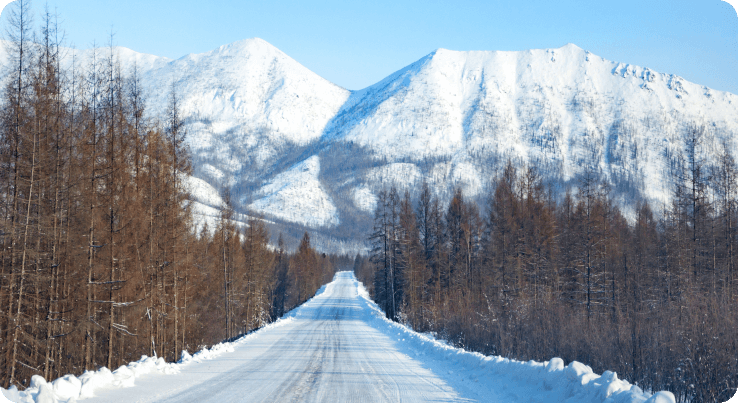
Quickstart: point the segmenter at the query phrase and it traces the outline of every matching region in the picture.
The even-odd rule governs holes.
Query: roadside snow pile
[[[16,386],[12,386],[8,389],[0,388],[0,403],[4,402],[3,397],[13,402],[24,403],[72,403],[78,400],[95,396],[95,391],[100,389],[125,388],[134,386],[135,379],[143,375],[154,373],[165,374],[178,374],[182,367],[194,362],[199,362],[211,360],[227,352],[233,352],[235,347],[251,339],[264,330],[284,325],[294,320],[292,315],[287,315],[282,319],[278,320],[254,332],[244,336],[232,342],[224,342],[213,346],[209,349],[205,348],[193,355],[183,350],[181,360],[177,363],[168,363],[162,358],[142,356],[140,360],[122,366],[111,372],[108,368],[104,367],[96,371],[87,371],[80,376],[66,375],[51,382],[47,382],[42,376],[36,375],[32,377],[30,386],[23,391],[19,391]]]
[[[13,402],[37,402],[41,403],[68,402],[83,398],[92,397],[96,389],[114,387],[129,387],[134,385],[135,378],[145,374],[155,372],[167,374],[179,373],[178,364],[166,363],[163,358],[159,358],[142,356],[140,360],[121,367],[112,372],[104,367],[97,371],[87,371],[79,377],[72,375],[66,375],[51,382],[47,382],[42,376],[36,375],[32,377],[30,386],[23,391],[18,391],[14,385],[8,390],[2,390],[3,394]]]
[[[615,372],[607,371],[601,375],[595,374],[589,366],[575,361],[566,366],[561,358],[554,358],[544,363],[532,361],[524,362],[493,356],[488,356],[454,347],[387,319],[382,311],[371,299],[363,285],[354,278],[360,299],[372,316],[365,321],[397,341],[396,346],[399,351],[422,362],[436,374],[464,395],[477,397],[478,401],[514,401],[582,403],[586,402],[629,403],[675,403],[675,396],[670,392],[658,392],[652,395],[624,380],[619,380]]]

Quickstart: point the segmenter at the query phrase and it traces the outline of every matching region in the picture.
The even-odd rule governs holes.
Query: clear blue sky
[[[738,16],[730,4],[717,0],[521,1],[424,0],[420,1],[386,0],[360,1],[332,0],[322,1],[248,0],[172,1],[150,0],[48,0],[49,8],[60,13],[68,44],[87,49],[94,41],[107,44],[111,28],[115,35],[115,44],[141,52],[178,58],[189,53],[201,53],[240,39],[260,36],[314,72],[347,89],[358,89],[368,86],[438,48],[458,50],[523,50],[533,48],[553,48],[572,43],[607,59],[649,67],[660,72],[677,74],[689,80],[716,89],[738,93]],[[45,1],[36,0],[33,6],[40,13]],[[5,11],[2,20],[3,26],[8,15]]]

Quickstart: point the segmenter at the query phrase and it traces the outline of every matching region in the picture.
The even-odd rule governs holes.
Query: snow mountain
[[[571,44],[558,49],[533,50],[518,52],[459,52],[440,49],[373,86],[353,93],[326,131],[326,140],[355,143],[370,150],[372,155],[388,161],[388,167],[397,161],[413,164],[393,167],[405,171],[407,175],[397,175],[397,182],[429,181],[438,187],[461,185],[468,194],[479,195],[502,161],[511,160],[521,165],[536,164],[549,179],[568,183],[589,168],[613,184],[627,183],[650,201],[665,201],[668,191],[656,185],[666,183],[667,155],[680,147],[686,129],[692,125],[708,126],[707,149],[714,148],[716,141],[733,138],[738,128],[738,97],[689,82],[675,75],[657,73],[647,68],[608,61]]]
[[[140,54],[124,48],[115,48],[125,69],[136,67],[148,94],[149,112],[152,117],[165,111],[171,86],[175,87],[186,122],[187,140],[194,159],[195,176],[204,182],[195,198],[202,205],[217,209],[213,189],[228,187],[239,212],[260,215],[274,221],[273,234],[284,232],[289,243],[298,239],[306,228],[314,232],[316,245],[326,250],[344,251],[364,244],[379,191],[393,185],[402,191],[416,189],[427,181],[439,196],[447,199],[455,187],[461,187],[466,195],[483,201],[491,182],[509,160],[518,166],[536,166],[545,180],[559,186],[575,185],[586,170],[611,183],[613,195],[627,214],[639,198],[649,200],[657,208],[670,200],[670,163],[683,147],[690,127],[705,127],[701,152],[709,165],[723,141],[734,150],[738,124],[738,96],[643,67],[610,61],[570,44],[560,48],[519,51],[465,51],[437,50],[367,88],[351,92],[320,77],[262,39],[247,39],[201,54],[188,55],[176,60]],[[92,51],[79,51],[80,59]]]

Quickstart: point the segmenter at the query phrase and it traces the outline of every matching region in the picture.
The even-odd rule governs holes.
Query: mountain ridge
[[[438,196],[446,199],[457,185],[470,197],[482,200],[503,164],[510,160],[520,167],[537,166],[545,182],[559,189],[576,184],[579,176],[589,170],[613,185],[613,195],[627,215],[637,200],[644,199],[663,206],[669,199],[671,156],[683,149],[686,132],[695,125],[705,128],[703,156],[710,163],[722,142],[727,141],[733,151],[738,130],[738,96],[690,82],[677,75],[656,72],[648,68],[606,60],[571,43],[555,49],[535,49],[520,51],[456,51],[440,48],[363,89],[350,91],[317,75],[263,39],[251,37],[204,53],[186,55],[174,60],[117,48],[122,66],[129,71],[135,61],[143,86],[147,89],[150,115],[162,114],[173,82],[179,97],[197,177],[217,188],[228,187],[241,212],[260,214],[281,225],[295,240],[304,228],[319,232],[326,238],[353,245],[362,240],[370,225],[378,191],[393,185],[402,190],[414,190],[426,181]],[[285,209],[296,209],[292,199],[298,193],[315,202],[311,207],[285,214]],[[301,164],[318,169],[306,176],[294,170]],[[92,51],[74,51],[83,60]]]

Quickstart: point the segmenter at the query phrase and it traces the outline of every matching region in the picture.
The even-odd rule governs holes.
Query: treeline
[[[682,155],[672,157],[673,202],[656,215],[645,201],[637,205],[634,218],[629,222],[613,202],[606,183],[597,182],[590,170],[582,176],[575,191],[557,199],[554,190],[544,185],[533,167],[519,170],[509,163],[495,183],[487,204],[481,207],[467,199],[459,189],[448,202],[436,199],[426,184],[419,195],[400,194],[394,189],[380,193],[375,216],[370,258],[356,258],[355,270],[389,318],[403,322],[420,332],[431,332],[459,346],[476,351],[518,359],[544,361],[556,356],[589,364],[599,373],[609,369],[646,390],[671,390],[681,402],[712,402],[729,400],[738,386],[738,283],[736,279],[737,169],[729,146],[722,145],[717,163],[708,166],[702,158],[706,128],[689,127]]]
[[[193,351],[262,326],[313,295],[321,284],[332,277],[335,258],[318,255],[310,245],[307,233],[295,255],[287,254],[282,247],[270,248],[264,224],[255,218],[244,227],[236,227],[228,207],[215,227],[193,235],[190,206],[184,181],[191,168],[176,91],[173,85],[165,116],[149,117],[136,68],[123,72],[113,47],[92,50],[88,59],[80,60],[61,46],[54,16],[46,11],[39,32],[33,32],[28,1],[18,0],[9,6],[10,40],[5,43],[10,65],[0,98],[0,385],[25,387],[35,373],[50,379],[103,366],[114,369],[145,354],[176,360],[182,350]]]

